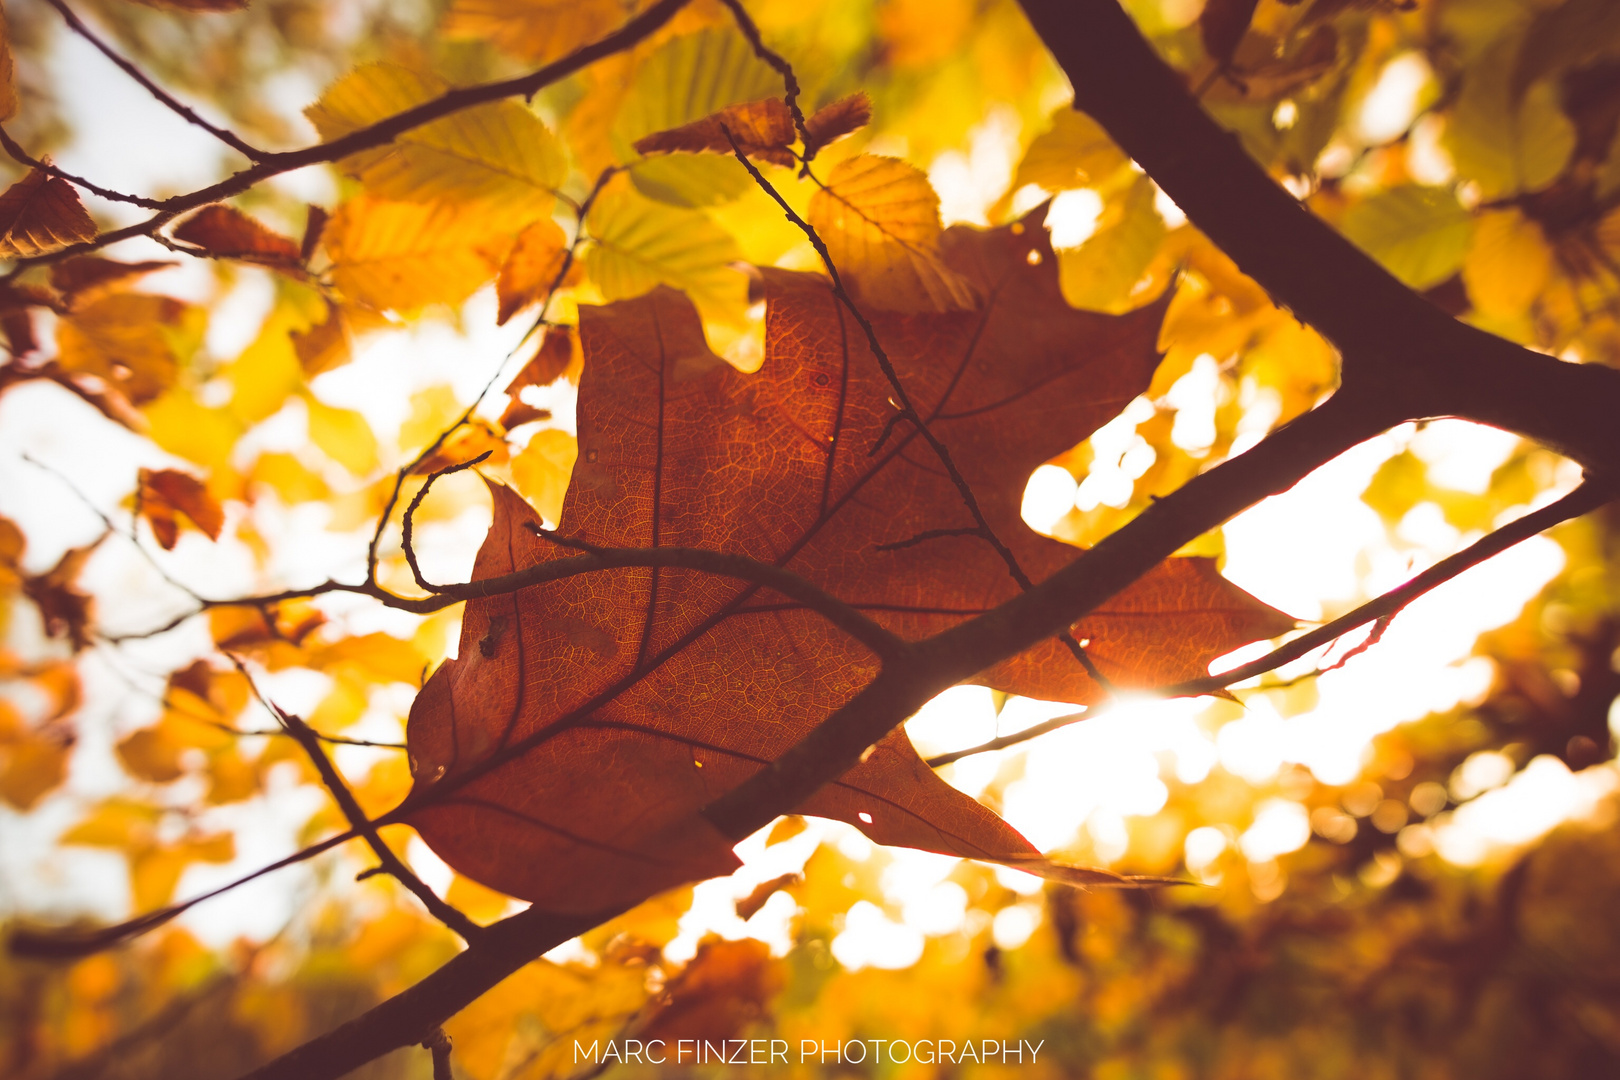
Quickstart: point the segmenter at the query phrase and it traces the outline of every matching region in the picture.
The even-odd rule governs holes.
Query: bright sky
[[[1219,766],[1265,790],[1290,766],[1303,766],[1329,785],[1354,781],[1375,736],[1404,721],[1481,697],[1491,683],[1490,661],[1469,656],[1478,633],[1508,622],[1564,564],[1557,544],[1537,537],[1415,603],[1396,620],[1382,644],[1320,679],[1317,705],[1288,717],[1257,696],[1246,711],[1207,700],[1127,702],[1035,744],[963,760],[943,774],[970,795],[1011,774],[1002,796],[1006,817],[1044,849],[1080,846],[1104,862],[1126,854],[1129,819],[1159,811],[1171,780],[1194,783]],[[1409,447],[1429,465],[1431,479],[1463,491],[1479,491],[1516,443],[1499,432],[1449,421],[1396,431],[1350,451],[1289,492],[1253,508],[1226,526],[1226,576],[1264,600],[1307,622],[1335,614],[1401,581],[1471,541],[1421,506],[1391,533],[1358,496],[1380,463]],[[89,696],[69,785],[26,818],[0,806],[0,912],[81,912],[110,920],[129,907],[122,855],[85,848],[55,850],[52,839],[124,782],[111,751],[116,739],[155,718],[163,673],[209,646],[200,624],[151,644],[98,652],[86,665]],[[879,851],[849,826],[818,822],[800,836],[767,849],[759,835],[740,846],[747,865],[733,877],[702,884],[671,955],[689,955],[704,932],[757,937],[785,952],[794,903],[781,893],[744,925],[731,905],[759,883],[800,867],[823,840],[854,860],[881,859],[885,908],[864,901],[849,912],[832,951],[847,966],[901,967],[916,961],[925,937],[976,928],[988,919],[948,877],[956,860],[912,851]],[[31,386],[0,398],[0,512],[25,523],[34,568],[101,531],[86,503],[113,513],[139,467],[174,463],[61,392]],[[133,91],[99,55],[68,37],[56,53],[65,106],[82,134],[57,160],[113,186],[150,192],[189,187],[212,177],[220,158],[209,141]],[[1399,850],[1473,866],[1511,851],[1620,786],[1613,762],[1573,775],[1555,758],[1539,758],[1516,777],[1488,754],[1460,768],[1452,793],[1471,800],[1434,826],[1408,826]],[[385,441],[408,413],[411,393],[442,382],[468,401],[496,371],[521,329],[494,330],[489,291],[469,300],[459,331],[440,321],[381,338],[352,364],[316,380],[322,400],[362,410]],[[186,535],[162,564],[203,594],[225,595],[258,576],[260,585],[308,582],[333,574],[357,576],[364,540],[325,532],[319,507],[283,511],[267,503],[254,519],[269,540],[300,535],[281,562],[260,574],[243,546]],[[1045,529],[1073,506],[1124,505],[1153,452],[1134,430],[1153,406],[1139,401],[1094,438],[1102,464],[1081,482],[1046,467],[1031,482],[1025,517]],[[295,786],[290,769],[263,798],[206,811],[202,825],[236,830],[239,856],[233,864],[189,869],[178,892],[187,896],[287,853],[320,793]],[[993,111],[964,149],[940,155],[930,169],[947,221],[979,222],[1010,181],[1021,134],[1011,111]],[[924,754],[973,744],[1072,710],[1071,706],[1014,699],[997,716],[988,690],[961,686],[930,703],[909,727]],[[186,916],[188,925],[212,942],[275,933],[316,885],[307,866],[237,891]],[[1282,793],[1262,801],[1244,831],[1198,828],[1185,844],[1195,874],[1231,847],[1259,866],[1303,845],[1311,832],[1305,808]],[[181,600],[123,540],[111,539],[91,565],[88,581],[131,626],[149,625],[181,607]],[[1431,73],[1397,57],[1368,93],[1357,123],[1369,142],[1403,131]],[[1209,445],[1218,385],[1216,358],[1203,358],[1170,393],[1178,445]],[[250,339],[271,298],[265,278],[249,271],[218,308],[208,349],[223,358]],[[465,574],[489,516],[477,508],[424,532],[424,561],[433,576]],[[1023,942],[1042,917],[1034,878],[1002,870],[1001,880],[1030,899],[994,916],[994,940],[1008,948]],[[1086,239],[1101,206],[1093,193],[1064,193],[1051,211],[1055,242],[1070,247]],[[357,735],[397,739],[410,694],[401,688],[378,693]],[[289,708],[304,711],[326,692],[325,677],[298,671],[273,678],[268,689]],[[296,405],[247,440],[240,453],[295,446],[304,436]],[[341,599],[328,610],[359,628],[410,632],[413,619]],[[151,287],[204,301],[214,288],[201,267],[186,265],[147,280]],[[449,870],[418,841],[409,858],[431,884],[446,886]],[[1275,402],[1249,393],[1247,428],[1259,434],[1275,415]],[[356,776],[381,752],[344,749],[338,762]],[[544,403],[570,426],[573,392],[562,385]],[[20,618],[8,646],[26,653],[39,647]],[[296,180],[312,198],[332,190],[321,172]],[[168,795],[177,807],[199,794],[183,780]],[[1544,501],[1574,485],[1573,470],[1563,471]]]

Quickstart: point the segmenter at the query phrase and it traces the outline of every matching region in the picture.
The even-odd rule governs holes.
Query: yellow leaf
[[[405,452],[420,450],[432,442],[446,429],[458,419],[464,410],[453,389],[449,384],[437,384],[413,393],[410,398],[411,411],[399,429],[398,444]]]
[[[808,221],[822,237],[839,272],[849,278],[862,299],[876,307],[908,312],[943,311],[973,307],[977,301],[970,283],[944,265],[939,254],[940,228],[937,196],[924,173],[899,159],[860,154],[839,164],[829,174],[825,188],[811,198]]]
[[[234,388],[229,410],[245,425],[252,425],[273,415],[303,382],[303,372],[290,335],[305,320],[279,305],[265,321],[257,337],[225,370],[225,378]]]
[[[110,799],[99,806],[86,818],[62,834],[60,843],[101,847],[131,849],[151,844],[161,812],[159,809],[120,799]]]
[[[735,241],[703,213],[661,205],[622,190],[603,196],[591,213],[588,225],[593,243],[586,260],[589,274],[607,300],[625,299],[645,293],[661,283],[683,290],[707,317],[740,319],[746,308],[746,279],[731,266],[741,258]]]
[[[449,38],[483,38],[506,52],[536,64],[551,61],[607,34],[626,18],[625,7],[617,0],[454,0],[441,25],[441,31]]]
[[[501,101],[471,107],[403,133],[387,145],[345,157],[342,166],[379,197],[407,201],[449,201],[484,200],[503,212],[529,219],[545,212],[568,171],[561,146],[542,121],[517,101]],[[437,97],[449,88],[441,79],[393,64],[377,62],[359,67],[331,86],[317,103],[304,110],[324,139],[331,140]]]
[[[503,325],[521,309],[539,301],[558,279],[567,255],[568,240],[555,221],[543,218],[530,225],[520,234],[497,279],[497,292],[499,303],[497,325]],[[577,278],[580,267],[577,262],[570,265],[569,277]]]
[[[314,649],[309,658],[309,667],[336,674],[348,672],[368,681],[419,684],[426,660],[411,641],[403,640],[381,632],[376,632],[344,639]]]
[[[368,705],[368,700],[365,694],[348,680],[337,679],[332,689],[306,718],[312,727],[323,733],[337,733],[353,725],[363,716]]]
[[[362,414],[356,411],[327,405],[311,395],[305,398],[308,412],[308,430],[311,441],[330,457],[357,476],[368,474],[377,468],[378,458],[376,439]]]
[[[1526,218],[1518,208],[1482,213],[1476,220],[1472,243],[1463,262],[1462,273],[1470,300],[1481,314],[1494,318],[1512,318],[1524,315],[1547,284],[1552,270],[1552,253],[1539,224]]]
[[[139,779],[157,783],[166,783],[179,778],[183,773],[180,758],[186,747],[181,741],[173,737],[168,727],[161,721],[157,724],[134,732],[116,745],[117,754],[127,772]]]
[[[97,376],[120,390],[132,402],[139,405],[154,399],[175,382],[179,372],[178,350],[194,345],[205,317],[202,312],[170,297],[119,292],[96,300],[59,320],[57,334],[60,363],[68,370]]]
[[[1491,199],[1545,188],[1561,175],[1577,144],[1577,129],[1560,108],[1558,88],[1550,81],[1538,82],[1518,97],[1511,86],[1516,42],[1509,38],[1467,71],[1457,103],[1449,118],[1442,140],[1454,161],[1460,178],[1476,181],[1484,198]]]
[[[353,299],[380,309],[412,309],[433,303],[458,304],[495,275],[510,245],[510,238],[502,234],[504,223],[475,207],[383,201],[360,196],[342,205],[327,227],[323,240],[333,263],[332,278],[338,288]]]
[[[976,5],[970,0],[889,0],[881,6],[878,23],[885,48],[885,59],[897,68],[907,69],[923,68],[947,59],[961,47],[974,20]]]
[[[1106,216],[1115,220],[1099,229],[1078,248],[1058,251],[1060,284],[1065,300],[1075,307],[1118,314],[1139,306],[1150,297],[1142,285],[1150,283],[1147,273],[1167,232],[1155,206],[1155,185],[1145,177],[1138,177]]]
[[[721,26],[678,37],[663,44],[636,69],[634,81],[611,131],[614,147],[621,161],[632,162],[638,157],[631,144],[645,136],[686,125],[714,115],[725,107],[782,94],[781,77],[757,56],[744,38],[731,27]],[[683,156],[639,162],[631,171],[632,182],[644,195],[673,205],[691,207],[720,204],[738,196],[752,184],[746,170],[731,157]]]
[[[518,490],[540,513],[547,521],[554,524],[560,520],[563,499],[578,453],[577,440],[566,432],[555,429],[547,429],[538,432],[531,438],[526,448],[512,459],[511,466],[513,481]]]
[[[1030,144],[1018,166],[1011,190],[1015,191],[1027,184],[1034,184],[1053,192],[1069,189],[1097,186],[1108,179],[1130,160],[1100,126],[1086,114],[1070,107],[1062,107],[1053,114],[1051,128],[1039,136]]]
[[[19,811],[28,811],[45,795],[62,783],[65,778],[72,742],[55,734],[34,733],[6,749],[4,765],[0,769],[0,798]]]
[[[258,458],[250,474],[251,480],[270,486],[284,503],[291,504],[321,500],[330,495],[330,489],[322,478],[302,464],[294,455],[284,452],[266,452]]]
[[[253,764],[246,760],[233,749],[213,756],[207,768],[210,784],[206,799],[210,804],[221,805],[242,801],[255,795],[259,789],[259,775]]]
[[[211,469],[228,468],[230,455],[244,428],[228,409],[207,407],[198,402],[194,394],[179,387],[173,387],[143,410],[148,423],[148,436],[163,449]]]

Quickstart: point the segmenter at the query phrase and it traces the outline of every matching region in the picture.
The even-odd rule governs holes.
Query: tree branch
[[[1188,93],[1180,76],[1160,59],[1115,0],[1019,0],[1026,14],[1074,86],[1074,105],[1094,118],[1174,201],[1193,223],[1275,299],[1334,343],[1342,351],[1344,379],[1374,393],[1394,394],[1409,418],[1456,416],[1520,433],[1567,455],[1596,472],[1620,472],[1620,373],[1597,365],[1566,364],[1459,322],[1414,293],[1276,184],[1244,150],[1238,138],[1220,128]]]
[[[327,756],[318,736],[301,717],[285,711],[264,696],[252,674],[237,656],[226,651],[227,656],[246,680],[255,697],[301,747],[344,814],[352,829],[366,840],[384,870],[415,896],[432,915],[470,943],[478,938],[483,928],[474,923],[463,913],[440,898],[414,874],[381,838],[377,826],[359,805],[347,783]]]
[[[108,200],[136,205],[148,209],[160,209],[163,204],[158,201],[126,194],[100,186],[86,179],[61,169],[50,162],[33,157],[0,126],[0,145],[10,157],[27,167],[35,169],[79,187]]]
[[[1384,627],[1412,601],[1473,567],[1551,527],[1584,514],[1617,497],[1614,489],[1589,480],[1552,504],[1522,516],[1387,593],[1249,663],[1206,678],[1143,691],[1145,695],[1164,698],[1205,695],[1279,668],[1369,622]],[[926,762],[932,769],[971,756],[1016,745],[1099,714],[1095,709],[1063,715],[972,747],[931,757]],[[1337,667],[1377,642],[1375,637],[1359,644],[1332,666]]]
[[[250,167],[212,185],[162,201],[158,212],[149,219],[43,255],[14,260],[12,274],[30,266],[50,263],[136,237],[152,235],[165,224],[187,211],[239,195],[266,179],[312,165],[335,162],[354,153],[391,143],[397,136],[469,107],[514,96],[532,97],[538,91],[607,56],[637,44],[664,25],[692,0],[661,0],[607,36],[531,73],[505,80],[452,89],[434,99],[333,140],[295,151],[268,153]]]
[[[252,146],[230,131],[219,127],[209,122],[161,88],[132,62],[118,53],[84,24],[63,0],[46,0],[61,16],[70,29],[88,42],[128,76],[142,86],[157,100],[187,122],[202,129],[224,144],[242,154],[252,161],[259,161],[269,156],[266,152]]]

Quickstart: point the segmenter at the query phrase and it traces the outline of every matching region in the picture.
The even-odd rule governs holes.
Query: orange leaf
[[[730,844],[697,811],[771,762],[865,686],[880,667],[874,655],[811,611],[766,588],[696,571],[671,568],[604,571],[466,603],[459,654],[431,677],[412,708],[407,735],[417,775],[408,820],[441,857],[466,876],[552,911],[596,912],[737,865]],[[603,546],[698,546],[744,554],[785,567],[843,598],[908,640],[940,632],[1018,593],[998,552],[976,535],[957,489],[912,427],[893,424],[892,388],[822,277],[765,269],[766,355],[759,372],[744,375],[709,352],[695,308],[672,289],[580,313],[585,362],[578,407],[578,459],[560,516],[560,537]],[[921,414],[950,449],[992,527],[1036,581],[1073,561],[1076,550],[1032,532],[1018,516],[1026,479],[1039,464],[1089,435],[1150,385],[1163,303],[1119,317],[1076,311],[1064,304],[1045,231],[1034,218],[997,231],[951,230],[940,247],[947,266],[987,299],[978,309],[919,317],[877,315],[876,330]],[[1076,625],[1101,670],[1124,686],[1155,685],[1201,674],[1211,658],[1293,623],[1222,580],[1209,560],[1170,560]],[[1120,881],[1103,872],[1053,867],[998,816],[937,778],[897,729],[856,766],[795,809],[852,823],[876,841],[1019,865],[1068,880]],[[481,580],[576,554],[535,534],[539,518],[509,489],[494,487],[494,519],[472,575]],[[1001,691],[1076,702],[1098,701],[1101,691],[1059,641],[1049,641],[979,677]]]
[[[764,1014],[767,1004],[785,982],[781,964],[771,958],[768,945],[757,940],[745,939],[737,941],[709,940],[703,944],[690,962],[670,981],[654,1006],[656,1010],[637,1034],[645,1040],[663,1039],[672,1046],[680,1039],[722,1041],[735,1037],[750,1022]]]
[[[855,131],[869,123],[872,109],[870,98],[863,92],[857,93],[838,100],[818,110],[806,120],[805,125],[808,136],[804,149],[805,157],[812,157],[827,145]]]
[[[203,208],[180,224],[174,231],[175,238],[199,246],[215,257],[236,259],[263,264],[277,269],[301,271],[300,244],[271,230],[255,219],[227,205],[215,204]]]
[[[70,257],[53,265],[50,270],[51,284],[72,302],[107,285],[176,265],[173,261],[151,260],[134,263],[127,263],[92,255]]]
[[[574,362],[574,338],[571,330],[566,327],[549,327],[539,349],[503,392],[516,401],[522,389],[528,386],[546,386],[566,373]]]
[[[554,283],[560,287],[577,283],[580,275],[580,264],[576,261],[571,262],[566,280],[559,280],[567,254],[567,240],[559,226],[549,218],[541,218],[525,228],[519,235],[513,249],[502,266],[497,279],[497,293],[499,301],[498,325],[503,325],[521,309],[541,300]]]
[[[73,244],[92,240],[98,231],[71,184],[37,169],[0,194],[0,257],[32,257]]]
[[[746,155],[784,166],[794,165],[795,158],[788,148],[797,138],[790,111],[780,98],[768,98],[756,101],[728,106],[705,118],[679,127],[650,134],[633,142],[634,149],[641,154],[672,152],[710,152],[733,154],[734,148],[726,130]]]
[[[192,13],[207,13],[228,12],[244,10],[251,0],[134,0],[146,6],[161,9],[166,9]]]
[[[181,513],[213,540],[217,540],[223,525],[223,511],[201,482],[186,474],[175,470],[150,470],[141,468],[138,475],[138,501],[142,515],[147,518],[164,550],[172,549],[177,539],[179,526],[176,515]]]
[[[89,556],[99,544],[99,540],[87,546],[67,550],[53,568],[42,575],[24,578],[23,591],[38,607],[41,619],[49,636],[69,638],[76,652],[88,645],[88,628],[93,609],[92,599],[75,588],[75,582]]]

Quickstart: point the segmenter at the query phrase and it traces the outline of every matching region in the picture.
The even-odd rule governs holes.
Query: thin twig
[[[421,104],[337,138],[299,150],[265,154],[261,160],[217,183],[162,201],[159,210],[148,219],[42,255],[14,260],[12,270],[3,281],[29,267],[49,263],[136,237],[150,236],[170,221],[187,211],[239,195],[267,179],[312,165],[331,163],[365,150],[389,144],[400,135],[472,106],[516,96],[529,96],[600,59],[636,45],[663,26],[692,0],[661,0],[604,37],[528,74],[495,82],[455,88]]]
[[[184,901],[166,906],[122,922],[87,932],[23,928],[13,929],[7,940],[8,950],[14,955],[33,958],[70,959],[94,954],[162,926],[196,905],[281,869],[310,859],[356,838],[360,833],[350,829],[320,841],[231,881]]]
[[[381,838],[376,825],[364,812],[346,782],[326,754],[317,736],[301,717],[283,710],[264,695],[244,663],[232,653],[226,652],[227,656],[248,681],[254,695],[302,747],[353,829],[365,839],[387,872],[418,898],[432,915],[471,944],[484,931],[462,912],[444,901],[413,873]]]
[[[416,584],[427,593],[437,593],[442,591],[440,587],[430,584],[422,575],[414,549],[413,542],[414,515],[436,481],[442,477],[470,469],[489,458],[493,451],[487,450],[475,458],[434,471],[413,497],[404,514],[402,522],[402,547]]]
[[[1035,587],[1009,547],[996,535],[965,478],[957,468],[947,447],[930,429],[913,404],[888,355],[878,339],[875,328],[847,291],[825,243],[814,228],[791,207],[784,198],[748,158],[728,127],[722,123],[720,127],[733,149],[734,155],[755,181],[783,210],[788,220],[801,230],[816,250],[831,280],[834,295],[862,328],[870,350],[894,392],[900,415],[910,422],[935,453],[958,492],[960,499],[975,521],[979,534],[997,552],[1021,590],[1027,592]],[[1107,694],[1114,695],[1114,688],[1067,628],[1057,635],[1086,673]]]
[[[0,126],[0,145],[13,159],[30,168],[38,170],[88,191],[107,200],[131,204],[148,209],[161,209],[162,203],[155,200],[130,195],[100,186],[86,179],[61,169],[48,161],[33,157]]]
[[[1062,715],[1034,725],[1021,731],[997,737],[975,746],[930,757],[924,761],[931,768],[938,768],[970,756],[992,751],[1015,745],[1095,716],[1097,711],[1087,709]]]
[[[1285,686],[1335,670],[1377,644],[1397,614],[1421,596],[1484,561],[1553,526],[1588,512],[1617,496],[1613,487],[1588,480],[1554,503],[1514,520],[1466,549],[1447,558],[1393,590],[1247,664],[1210,677],[1140,692],[1145,697],[1166,698],[1209,694],[1284,666],[1370,622],[1374,624],[1373,632],[1329,666],[1305,673]],[[1098,714],[1096,709],[1065,715],[969,748],[929,758],[926,764],[935,768],[969,756],[1013,746]]]
[[[263,160],[270,155],[248,143],[232,132],[209,122],[161,88],[136,65],[113,49],[87,26],[62,0],[46,0],[49,4],[59,12],[70,29],[88,42],[128,76],[142,86],[158,101],[189,123],[200,128],[218,140],[255,162]]]
[[[1588,477],[1567,495],[1504,526],[1457,553],[1447,557],[1395,589],[1287,643],[1263,657],[1220,674],[1159,689],[1152,692],[1161,696],[1185,696],[1206,694],[1281,667],[1367,623],[1390,620],[1413,601],[1469,569],[1551,527],[1591,511],[1616,497],[1615,486]],[[1371,638],[1341,659],[1340,663],[1374,643]]]
[[[798,103],[798,98],[802,91],[791,65],[780,55],[766,45],[757,26],[739,0],[722,0],[757,56],[778,72],[783,80],[785,89],[784,99],[806,152],[803,162],[806,169],[815,155],[815,146],[805,124],[805,118]]]
[[[74,495],[88,510],[103,522],[107,530],[128,541],[167,584],[184,593],[194,601],[201,603],[204,599],[188,586],[171,576],[141,541],[133,523],[127,530],[120,527],[63,473],[52,466],[33,457],[25,451],[20,454],[22,460],[56,479]]]

